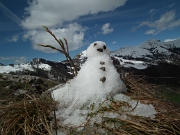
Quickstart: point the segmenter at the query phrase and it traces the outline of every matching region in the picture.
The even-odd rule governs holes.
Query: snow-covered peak
[[[180,55],[180,39],[179,39],[172,41],[167,42],[163,42],[159,40],[153,39],[151,39],[137,46],[130,47],[123,47],[118,50],[115,51],[111,51],[111,57],[113,57],[118,60],[119,60],[121,66],[122,65],[125,67],[133,67],[137,69],[143,69],[147,68],[148,65],[147,62],[150,64],[156,64],[157,61],[172,61],[172,60],[171,56],[176,55]],[[86,61],[87,55],[87,50],[84,50],[84,51],[80,53],[80,58],[82,63]],[[150,62],[152,63],[149,63]]]
[[[0,66],[0,73],[6,73],[20,71],[29,70],[30,71],[34,71],[36,67],[37,68],[42,69],[48,71],[51,69],[51,68],[52,67],[47,64],[45,64],[41,63],[37,65],[33,65],[29,63],[27,63],[25,64],[11,65],[4,66]]]
[[[167,39],[163,42],[167,42],[174,41],[180,39],[180,38],[176,38],[178,39]]]
[[[128,47],[122,48],[111,53],[111,56],[116,56],[132,58],[141,58],[150,60],[151,59],[157,59],[154,57],[163,56],[161,55],[166,56],[164,55],[168,56],[175,53],[173,50],[177,48],[180,48],[180,39],[178,39],[173,41],[165,42],[161,42],[160,40],[156,40],[152,39],[150,40],[148,40],[140,45],[132,47]]]
[[[19,65],[14,65],[0,66],[0,73],[6,73],[19,71],[28,70],[33,71],[32,67],[30,66],[32,65],[26,64],[17,64]]]

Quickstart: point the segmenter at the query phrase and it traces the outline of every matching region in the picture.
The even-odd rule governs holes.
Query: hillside
[[[72,75],[69,73],[70,71],[65,64],[64,64],[60,62],[56,62],[50,61],[40,58],[34,58],[34,59],[27,63],[20,64],[16,65],[13,64],[5,65],[0,66],[0,73],[8,73],[16,75],[26,75],[37,76],[42,77],[47,79],[56,80],[60,82],[66,82],[67,80],[72,78]]]
[[[111,55],[114,64],[118,70],[120,66],[122,71],[128,73],[132,72],[136,75],[144,75],[148,77],[151,83],[164,84],[162,83],[179,86],[180,66],[180,39],[175,40],[167,42],[163,42],[159,40],[151,39],[139,45],[132,47],[124,47],[119,49],[115,51],[111,51]],[[40,58],[36,58],[31,61],[27,63],[15,65],[11,64],[7,65],[0,64],[0,73],[9,73],[17,75],[30,75],[39,76],[47,79],[56,80],[60,82],[65,82],[73,77],[71,72],[72,70],[71,64],[65,60],[60,62],[56,62],[50,61]],[[85,50],[74,57],[74,61],[78,67],[78,71],[80,68],[87,59],[86,54],[86,50]]]
[[[0,124],[1,134],[7,133],[12,134],[16,133],[47,134],[56,134],[55,132],[67,134],[122,134],[127,135],[131,134],[135,135],[138,134],[143,135],[147,134],[164,135],[171,134],[176,135],[180,133],[178,126],[180,123],[180,114],[179,110],[180,96],[179,92],[180,84],[179,78],[180,72],[178,61],[179,55],[178,49],[179,49],[177,41],[177,45],[173,42],[174,45],[164,45],[171,48],[161,49],[165,47],[156,40],[152,40],[132,48],[130,52],[142,55],[135,55],[124,53],[124,55],[119,55],[122,50],[111,52],[111,57],[114,65],[121,76],[121,78],[125,84],[128,92],[124,94],[117,94],[112,98],[108,98],[103,102],[98,104],[94,103],[89,106],[85,104],[79,108],[68,110],[64,103],[62,102],[55,102],[49,94],[53,90],[62,89],[72,81],[68,81],[66,84],[62,84],[72,77],[70,72],[71,68],[71,64],[65,60],[61,62],[54,62],[36,58],[25,64],[13,65],[11,64],[7,66],[3,65],[0,66],[0,90],[1,97],[0,102]],[[78,64],[80,69],[87,59],[85,50],[81,54],[74,57],[74,62]],[[60,114],[56,112],[58,108],[60,113],[71,121],[81,121],[80,117],[83,117],[84,123],[77,125],[67,125],[66,121],[63,121],[63,118],[57,119]],[[74,96],[80,88],[74,94],[74,86],[70,94],[69,88],[65,92],[66,94]],[[79,83],[83,83],[83,81],[87,81],[87,79],[83,79],[78,83],[73,83],[80,87]],[[80,97],[84,97],[89,91],[83,95]],[[160,57],[163,53],[164,57]],[[67,113],[63,112],[67,109]],[[157,53],[151,53],[155,51]],[[64,94],[59,94],[63,96]]]
[[[129,59],[142,60],[146,62],[154,62],[163,61],[172,62],[173,60],[173,58],[178,57],[180,56],[180,39],[178,39],[174,41],[164,42],[163,42],[159,40],[149,40],[145,42],[140,45],[132,47],[125,47],[118,50],[112,52],[111,55],[112,56],[123,57],[121,58]]]

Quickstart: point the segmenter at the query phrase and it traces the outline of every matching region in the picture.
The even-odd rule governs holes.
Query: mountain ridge
[[[152,40],[147,40],[147,41],[137,46],[131,47],[124,47],[118,50],[112,52],[111,55],[111,56],[115,56],[120,57],[127,59],[136,59],[136,60],[140,59],[148,62],[149,61],[153,62],[154,61],[165,60],[172,59],[170,58],[174,55],[180,55],[180,39],[178,39],[173,41],[165,42],[161,42],[160,40],[152,39],[154,40],[150,39]]]
[[[45,78],[46,78],[63,82],[66,82],[67,80],[72,78],[72,75],[70,74],[68,69],[66,65],[61,62],[55,62],[47,60],[40,58],[35,58],[29,62],[15,65],[14,64],[4,65],[0,66],[0,73],[7,73],[19,75],[28,75],[39,76]]]
[[[174,40],[175,41],[163,42],[159,41],[161,40],[151,39],[137,46],[131,47],[125,47],[118,49],[120,50],[111,51],[111,56],[113,60],[114,65],[116,66],[120,66],[124,68],[128,68],[132,69],[133,68],[141,71],[153,65],[157,65],[162,62],[169,63],[177,65],[180,65],[180,39]],[[22,74],[29,74],[42,77],[56,80],[61,81],[65,81],[69,79],[73,78],[72,74],[69,72],[73,70],[72,69],[71,64],[66,60],[64,60],[60,62],[56,62],[47,60],[40,58],[34,58],[34,59],[27,63],[19,64],[16,65],[12,64],[6,65],[6,66],[2,64],[0,66],[0,73]],[[79,54],[74,57],[73,60],[76,65],[78,65],[78,69],[80,69],[81,65],[87,60],[86,53],[86,49]]]

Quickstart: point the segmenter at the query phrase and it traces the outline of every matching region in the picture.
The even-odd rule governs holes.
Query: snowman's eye
[[[106,48],[105,44],[103,47],[104,51]]]
[[[96,44],[98,43],[94,43],[94,46],[98,45]]]

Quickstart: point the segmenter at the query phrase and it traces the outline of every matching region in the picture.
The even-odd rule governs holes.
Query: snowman
[[[88,102],[88,104],[97,103],[103,102],[106,98],[111,97],[118,93],[125,92],[126,92],[126,88],[124,83],[123,82],[120,78],[120,76],[117,72],[110,57],[110,51],[107,47],[105,43],[101,41],[97,41],[89,45],[87,52],[87,60],[81,68],[81,69],[76,77],[69,82],[71,83],[68,84],[63,88],[53,91],[53,94],[56,100],[62,103],[69,105],[76,106],[80,106]]]
[[[125,85],[121,79],[119,74],[117,72],[110,57],[110,51],[107,47],[105,43],[101,41],[97,41],[89,45],[87,52],[87,60],[81,68],[77,76],[68,83],[61,88],[57,89],[52,92],[52,95],[56,101],[60,102],[58,108],[56,111],[56,118],[60,120],[60,122],[68,127],[76,126],[80,127],[87,123],[87,120],[90,120],[91,124],[100,122],[102,120],[100,114],[90,119],[87,119],[89,113],[96,112],[99,108],[100,105],[108,105],[108,102],[102,102],[105,101],[110,101],[105,99],[113,97],[116,100],[120,101],[127,102],[133,107],[136,106],[136,109],[131,114],[142,116],[149,116],[156,113],[152,105],[144,105],[139,102],[137,106],[137,102],[133,100],[129,97],[125,95],[120,93],[127,91]],[[108,117],[115,117],[111,112],[108,114],[108,110],[105,115],[109,115]],[[126,113],[121,116],[126,118]],[[131,111],[134,108],[130,108]]]

